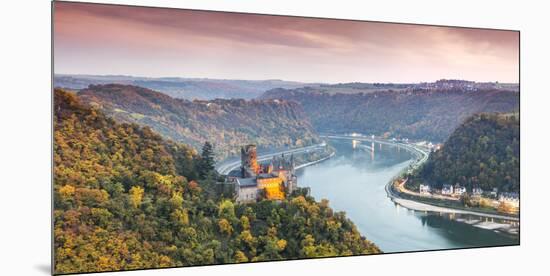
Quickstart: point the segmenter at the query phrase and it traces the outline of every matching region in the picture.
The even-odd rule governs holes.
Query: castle
[[[267,164],[259,164],[257,160],[257,153],[255,145],[247,145],[241,148],[241,165],[240,170],[232,174],[235,184],[236,202],[252,202],[257,200],[260,194],[260,191],[265,190],[265,198],[272,200],[281,200],[285,198],[285,193],[290,193],[297,188],[297,178],[295,174],[295,167],[293,154],[287,161],[284,155],[278,158],[274,156],[272,160]]]

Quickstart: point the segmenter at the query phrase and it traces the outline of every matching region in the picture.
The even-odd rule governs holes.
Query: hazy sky
[[[157,77],[197,77],[239,79],[280,79],[313,82],[409,82],[432,81],[443,78],[452,78],[482,81],[518,82],[519,74],[519,32],[350,21],[213,12],[56,2],[54,17],[54,47],[55,73],[83,74],[115,74]]]

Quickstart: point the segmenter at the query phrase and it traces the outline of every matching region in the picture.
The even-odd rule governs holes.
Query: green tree
[[[213,145],[210,142],[206,141],[203,146],[202,149],[200,160],[199,169],[199,173],[200,177],[205,178],[209,176],[215,172],[215,168],[214,151]]]

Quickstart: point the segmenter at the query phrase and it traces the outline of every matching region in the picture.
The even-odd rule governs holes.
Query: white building
[[[428,185],[420,184],[419,189],[420,194],[430,194],[431,192],[431,187]]]
[[[236,193],[236,201],[240,203],[251,202],[255,202],[258,197],[259,193],[259,191],[256,184],[256,179],[250,178],[236,178],[236,183],[235,187]]]
[[[452,195],[453,193],[453,186],[451,185],[446,184],[444,185],[443,186],[443,187],[441,191],[441,194],[446,195]]]
[[[498,188],[493,188],[493,189],[490,193],[491,196],[495,198],[497,197],[498,193]]]
[[[454,187],[454,194],[460,196],[465,193],[466,193],[466,187],[462,186],[458,184],[457,183]]]
[[[499,202],[503,202],[517,208],[519,207],[519,194],[514,192],[510,192],[512,193],[501,193],[499,196]]]
[[[477,187],[475,187],[474,189],[473,187],[472,194],[475,196],[481,196],[484,192],[481,188]]]
[[[427,142],[425,141],[422,141],[415,143],[415,145],[420,146],[426,146],[427,144]]]

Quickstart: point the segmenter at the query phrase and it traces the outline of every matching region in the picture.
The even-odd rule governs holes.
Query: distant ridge
[[[198,78],[163,77],[159,78],[141,77],[118,75],[80,75],[58,74],[54,76],[54,86],[56,87],[74,90],[86,89],[89,85],[108,84],[114,83],[118,84],[135,85],[155,90],[166,94],[172,97],[192,100],[197,99],[208,100],[217,98],[226,99],[236,98],[251,99],[256,98],[266,91],[275,88],[295,88],[313,84],[272,79],[266,80],[238,80]]]
[[[418,139],[427,139],[439,142],[443,141],[450,135],[452,131],[471,115],[482,112],[514,112],[519,110],[519,93],[503,89],[490,89],[447,88],[448,89],[427,86],[426,88],[403,88],[395,90],[381,89],[373,90],[369,87],[359,89],[357,84],[353,84],[353,92],[349,87],[342,91],[342,85],[311,87],[292,89],[274,89],[266,92],[259,98],[266,99],[279,99],[298,102],[303,106],[305,112],[309,117],[313,126],[318,132],[333,133],[346,133],[355,132],[396,137]]]

